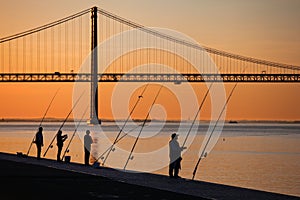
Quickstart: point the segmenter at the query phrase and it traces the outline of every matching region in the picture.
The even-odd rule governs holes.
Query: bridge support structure
[[[101,120],[98,117],[98,63],[97,36],[97,14],[98,10],[96,6],[91,9],[91,83],[90,110],[90,118],[88,121],[89,124],[101,124]]]

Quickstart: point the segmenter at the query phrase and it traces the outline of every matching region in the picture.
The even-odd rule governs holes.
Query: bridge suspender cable
[[[161,85],[156,95],[154,100],[153,101],[151,106],[148,112],[146,117],[143,122],[142,126],[138,135],[134,143],[130,153],[123,169],[125,170],[128,163],[130,159],[133,159],[133,157],[131,157],[132,154],[135,147],[140,136],[144,126],[150,114],[151,110],[157,99],[160,93],[162,88],[163,88],[163,85]]]
[[[59,128],[58,132],[60,130],[61,130],[68,118],[72,112],[73,110],[76,106],[79,101],[84,93],[84,91],[77,100],[74,105],[71,109],[69,113],[68,114]],[[56,133],[55,135],[47,148],[43,156],[45,157],[50,147],[51,148],[53,147],[52,143],[53,143],[57,135]]]
[[[87,111],[88,107],[87,107],[84,112],[74,131],[65,150],[62,157],[62,161],[64,158],[66,153],[69,152],[69,147],[77,131],[79,127],[81,122],[82,122],[82,120],[84,117]]]
[[[60,89],[60,87],[55,93],[50,102],[45,112],[39,125],[40,128],[42,124],[46,115],[47,114],[49,109],[52,104],[53,101],[57,94]],[[28,150],[26,155],[28,156],[29,153],[33,143],[34,143],[35,139],[35,136],[34,136],[31,142]]]
[[[194,181],[194,178],[196,174],[198,166],[202,158],[206,156],[206,152],[205,151],[215,130],[216,127],[229,101],[234,91],[237,86],[238,82],[236,82],[229,95],[219,115],[215,124],[214,125],[214,126],[203,149],[199,158],[193,171],[192,181],[193,179]],[[245,70],[246,69],[242,70],[245,71]]]
[[[98,162],[98,160],[104,156],[107,151],[107,154],[102,164],[103,165],[104,165],[111,151],[114,151],[114,145],[123,138],[123,136],[127,135],[128,134],[123,135],[120,139],[120,135],[123,131],[127,123],[131,116],[141,99],[142,97],[143,99],[143,95],[147,88],[149,84],[147,84],[144,88],[140,95],[139,94],[138,98],[130,112],[126,120],[121,128],[114,141],[112,145],[97,158],[94,162],[94,163]]]

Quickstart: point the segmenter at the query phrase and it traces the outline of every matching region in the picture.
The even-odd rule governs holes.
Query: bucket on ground
[[[70,163],[71,157],[72,156],[65,156],[65,161],[66,163]]]

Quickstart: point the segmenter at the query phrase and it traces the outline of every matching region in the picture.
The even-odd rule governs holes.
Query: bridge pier
[[[97,41],[97,7],[93,7],[91,11],[91,85],[90,114],[90,118],[88,121],[89,124],[101,124],[101,120],[98,117],[98,62]]]

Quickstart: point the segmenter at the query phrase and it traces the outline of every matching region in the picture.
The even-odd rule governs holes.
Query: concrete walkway
[[[59,163],[53,160],[45,159],[38,160],[33,157],[28,157],[14,154],[0,153],[0,160],[5,160],[20,163],[46,167],[66,171],[91,175],[106,178],[113,181],[134,185],[166,191],[189,196],[197,197],[200,199],[220,199],[229,200],[244,199],[267,200],[300,199],[300,197],[291,196],[273,193],[255,190],[224,185],[205,182],[182,179],[172,179],[167,176],[147,173],[131,173],[104,167],[100,167],[84,166],[83,164],[73,163],[64,163],[66,162]]]

